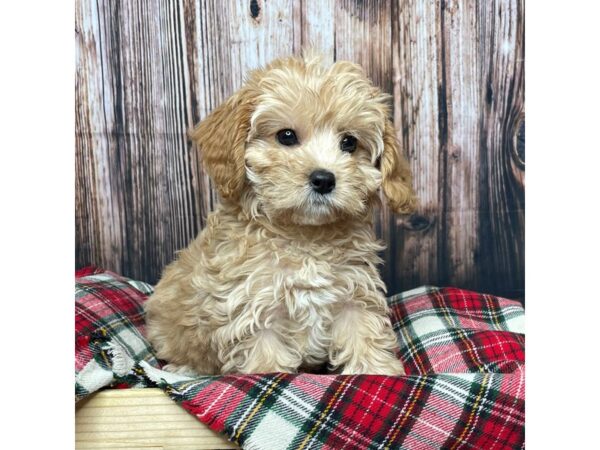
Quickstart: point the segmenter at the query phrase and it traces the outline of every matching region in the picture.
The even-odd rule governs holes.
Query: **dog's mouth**
[[[351,214],[338,206],[332,196],[329,194],[325,196],[320,196],[312,195],[308,196],[298,205],[281,209],[270,210],[268,216],[273,220],[282,224],[290,224],[304,226],[320,226],[329,225],[348,220],[353,217]]]
[[[273,196],[271,191],[267,189],[260,189],[252,191],[258,195],[254,198],[258,200],[255,204],[256,210],[262,212],[273,222],[283,225],[319,226],[332,224],[354,218],[359,210],[348,206],[347,202],[342,201],[338,196],[342,193],[336,188],[324,194],[316,192],[307,187],[294,190],[290,190],[284,194]],[[261,195],[263,191],[267,191],[267,195]]]
[[[312,192],[308,196],[307,201],[308,207],[322,207],[333,208],[332,197],[333,193],[323,194],[319,194]]]
[[[292,210],[291,218],[293,222],[302,225],[323,225],[332,223],[339,219],[339,212],[333,201],[333,193],[321,194],[309,192],[302,203]]]

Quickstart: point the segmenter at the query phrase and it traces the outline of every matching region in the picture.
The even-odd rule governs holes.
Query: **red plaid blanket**
[[[452,288],[425,287],[391,297],[392,320],[399,339],[406,376],[354,376],[275,373],[255,375],[186,377],[163,371],[144,335],[143,303],[153,287],[105,271],[85,269],[76,274],[76,400],[80,399],[103,387],[135,387],[158,386],[180,405],[214,430],[223,433],[243,447],[255,449],[510,449],[524,448],[524,311],[518,302]]]

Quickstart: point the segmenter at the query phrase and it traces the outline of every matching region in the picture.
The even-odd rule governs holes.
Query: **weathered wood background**
[[[165,264],[198,233],[217,198],[185,133],[240,86],[247,71],[280,56],[299,53],[303,46],[311,45],[321,50],[329,61],[346,59],[361,63],[377,85],[394,95],[395,124],[414,173],[414,185],[420,201],[419,212],[411,217],[396,217],[385,208],[379,213],[377,232],[388,244],[382,271],[391,294],[424,284],[452,285],[523,299],[524,284],[524,5],[522,0],[477,1],[245,0],[76,0],[76,264],[94,264],[152,283],[157,281]]]

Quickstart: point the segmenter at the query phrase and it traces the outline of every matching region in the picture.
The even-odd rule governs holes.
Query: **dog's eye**
[[[279,143],[285,146],[290,146],[298,144],[298,140],[294,130],[288,129],[284,129],[277,132],[277,139]]]
[[[345,135],[342,139],[340,145],[341,150],[345,152],[352,153],[356,150],[357,144],[357,139],[353,136],[349,135]]]

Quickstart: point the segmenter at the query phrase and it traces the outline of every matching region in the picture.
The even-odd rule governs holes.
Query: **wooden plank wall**
[[[419,212],[409,217],[397,217],[384,208],[378,214],[377,231],[388,245],[382,270],[391,294],[424,284],[456,286],[518,298],[524,294],[524,1],[384,0],[235,0],[76,0],[76,265],[95,264],[154,284],[166,263],[199,232],[217,197],[185,132],[241,86],[246,71],[280,56],[299,53],[308,44],[320,49],[328,61],[347,59],[360,63],[378,86],[394,95],[395,125],[414,174],[414,185],[420,201]]]

